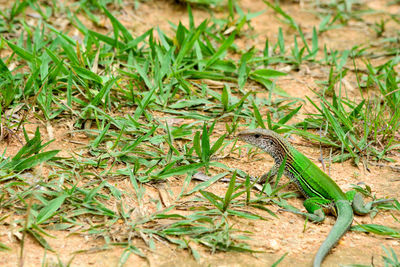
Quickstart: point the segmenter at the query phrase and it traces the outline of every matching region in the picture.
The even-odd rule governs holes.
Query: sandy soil
[[[294,214],[278,211],[278,206],[269,206],[270,209],[278,214],[279,218],[275,219],[259,211],[254,211],[270,219],[265,221],[257,220],[252,221],[235,219],[235,228],[251,230],[254,234],[250,243],[254,249],[266,252],[253,254],[248,253],[220,252],[213,254],[201,247],[195,246],[202,254],[201,260],[197,263],[188,251],[179,249],[167,243],[159,242],[155,251],[150,251],[142,240],[133,240],[134,244],[145,251],[147,260],[132,254],[127,261],[126,266],[269,266],[288,251],[288,255],[279,266],[310,266],[311,259],[335,222],[335,217],[329,216],[323,224],[308,223],[304,231],[304,219]],[[117,248],[103,249],[105,243],[103,239],[94,239],[82,234],[59,231],[49,231],[56,238],[46,238],[57,253],[46,252],[31,238],[27,236],[24,248],[25,254],[25,266],[39,266],[44,259],[51,266],[55,266],[59,259],[65,264],[72,259],[72,266],[117,266],[124,249]],[[325,260],[324,266],[335,266],[354,263],[382,265],[381,255],[385,254],[380,246],[392,247],[400,256],[400,240],[356,232],[348,232]],[[118,18],[124,25],[136,35],[140,35],[151,27],[158,27],[167,32],[171,31],[168,22],[188,24],[186,5],[178,5],[171,1],[141,1],[138,9],[134,11],[132,3],[127,3]],[[330,175],[344,191],[350,189],[350,185],[362,182],[367,183],[378,197],[399,197],[400,180],[399,174],[390,169],[370,166],[370,173],[361,167],[355,167],[349,162],[330,165]],[[348,26],[323,33],[319,41],[329,48],[342,50],[350,48],[362,40],[366,42],[373,42],[376,34],[364,26],[351,21]],[[252,21],[254,39],[248,39],[244,36],[236,43],[241,46],[262,48],[267,37],[275,43],[279,26],[283,28],[285,37],[292,31],[268,10]],[[309,88],[318,88],[314,81],[327,74],[330,69],[320,69],[311,65],[278,81],[278,85],[292,96],[306,95],[313,96]],[[71,123],[67,121],[60,121],[51,125],[56,141],[51,144],[50,149],[61,149],[60,156],[66,156],[80,148],[79,142],[87,143],[88,139],[85,135],[75,134],[71,135]],[[272,159],[265,155],[257,155],[255,160],[244,155],[220,160],[225,164],[242,170],[254,176],[262,174],[273,164]],[[9,252],[0,252],[0,266],[16,266],[19,256],[19,244],[13,234],[16,230],[14,225],[2,224],[0,228],[0,241],[13,249]],[[319,25],[319,18],[300,8],[300,3],[282,0],[282,7],[297,21],[304,27],[305,34],[311,34],[313,25]],[[355,223],[376,223],[398,228],[390,212],[381,212],[373,220],[369,217],[356,216]],[[316,162],[320,154],[320,150],[294,135],[293,142],[296,147]],[[111,28],[109,21],[102,15],[101,27],[96,27],[82,14],[76,14],[87,27],[106,32]],[[267,8],[261,0],[245,0],[240,2],[243,9],[254,12]],[[0,144],[0,151],[7,147],[7,155],[14,155],[21,146],[15,138],[8,143],[3,140]],[[35,121],[33,116],[26,127],[30,133],[39,125],[45,139],[50,139],[48,126]],[[388,8],[383,1],[368,1],[368,6],[395,12],[400,10],[399,4]],[[210,12],[203,8],[193,8],[196,23],[210,16]],[[151,198],[160,198],[155,187],[145,185],[149,195],[147,204],[149,209],[154,208]],[[183,181],[177,177],[168,180],[167,185],[174,192],[179,192]],[[224,195],[228,184],[218,183],[208,189],[218,195]],[[355,79],[349,81],[349,91],[355,98],[359,97]],[[303,199],[297,198],[288,202],[301,209]],[[69,25],[62,23],[63,17],[56,20],[61,30],[68,29]],[[123,189],[128,181],[117,180],[112,183]],[[395,30],[395,25],[388,24],[387,29],[388,34]],[[215,16],[224,16],[223,10],[214,10]],[[312,111],[312,107],[306,104],[302,113]],[[371,22],[378,20],[378,16],[370,16]],[[0,1],[1,6],[8,5],[9,1]],[[217,125],[217,130],[223,130],[224,124]],[[80,36],[79,32],[75,30],[69,34]],[[39,170],[44,176],[49,170]],[[399,161],[399,155],[394,155],[395,160]],[[266,97],[261,92],[257,97]],[[284,190],[294,190],[292,186]]]

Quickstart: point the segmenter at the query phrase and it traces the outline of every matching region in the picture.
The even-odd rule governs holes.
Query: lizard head
[[[238,138],[243,141],[247,143],[251,144],[263,150],[269,154],[273,156],[277,154],[277,150],[281,149],[285,144],[282,137],[276,133],[270,130],[264,129],[251,129],[242,131],[238,134]]]

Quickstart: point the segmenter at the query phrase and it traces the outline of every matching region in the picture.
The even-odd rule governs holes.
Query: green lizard
[[[243,131],[238,134],[238,138],[261,149],[270,155],[274,159],[275,164],[271,170],[262,176],[259,182],[264,183],[269,179],[276,175],[280,165],[285,161],[285,166],[284,173],[291,181],[295,183],[306,199],[303,204],[308,213],[298,212],[293,212],[302,215],[316,222],[322,222],[325,217],[323,208],[327,208],[337,216],[337,220],[335,224],[315,256],[313,266],[316,267],[320,266],[324,258],[340,239],[348,230],[353,222],[354,212],[361,215],[365,215],[371,211],[373,205],[379,203],[392,200],[375,201],[370,202],[365,205],[361,194],[351,191],[345,194],[333,180],[317,166],[305,156],[297,150],[278,134],[270,130],[262,129],[256,129]]]

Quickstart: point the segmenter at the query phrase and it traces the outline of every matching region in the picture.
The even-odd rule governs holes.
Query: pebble
[[[275,250],[279,250],[280,248],[279,244],[278,243],[275,239],[273,239],[269,241],[269,247]]]

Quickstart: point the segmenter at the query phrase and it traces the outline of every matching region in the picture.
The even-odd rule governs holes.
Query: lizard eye
[[[255,134],[255,138],[259,138],[261,136],[259,134]]]

